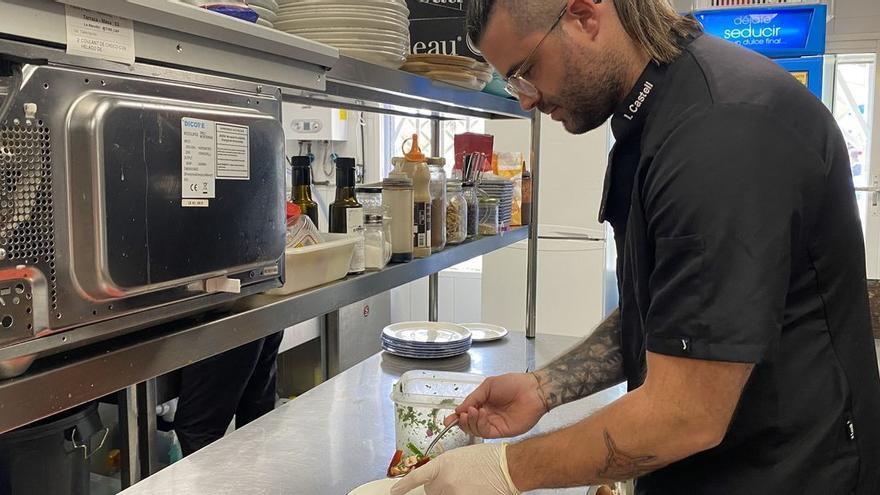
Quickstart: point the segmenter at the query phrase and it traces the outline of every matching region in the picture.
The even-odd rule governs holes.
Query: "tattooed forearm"
[[[607,429],[604,432],[605,444],[608,452],[604,465],[597,473],[598,477],[603,480],[616,481],[631,479],[649,473],[662,467],[656,456],[650,455],[637,455],[621,451]]]
[[[619,310],[615,312],[601,324],[591,336],[577,346],[556,359],[546,367],[534,373],[539,385],[539,391],[548,411],[556,407],[588,396],[622,382],[624,378],[623,371],[623,360],[619,343],[620,339],[620,325]]]

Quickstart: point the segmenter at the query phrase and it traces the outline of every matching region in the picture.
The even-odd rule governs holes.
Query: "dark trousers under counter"
[[[277,358],[283,332],[275,334],[188,366],[182,371],[179,401],[174,426],[184,456],[191,454],[223,437],[231,421],[235,417],[237,429],[273,410],[276,398]]]

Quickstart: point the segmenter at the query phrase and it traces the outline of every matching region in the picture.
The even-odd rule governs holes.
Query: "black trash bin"
[[[0,495],[88,495],[90,491],[90,480],[89,457],[102,448],[107,436],[107,429],[103,428],[95,402],[78,407],[0,436]]]

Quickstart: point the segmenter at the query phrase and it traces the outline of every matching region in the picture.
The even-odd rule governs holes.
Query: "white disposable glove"
[[[405,495],[420,486],[424,486],[427,495],[520,495],[512,481],[508,470],[506,450],[508,444],[488,443],[452,450],[442,455],[406,476],[392,488],[391,495]]]

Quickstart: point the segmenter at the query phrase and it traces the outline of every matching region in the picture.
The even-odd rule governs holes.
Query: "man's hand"
[[[540,394],[538,381],[533,374],[509,374],[501,376],[488,378],[455,410],[456,414],[446,417],[445,424],[450,424],[457,416],[459,420],[459,427],[469,434],[485,438],[507,438],[520,435],[531,430],[548,410]]]
[[[482,444],[449,451],[409,474],[392,488],[391,495],[404,495],[423,485],[428,495],[520,495],[511,479],[507,468],[506,444]]]

